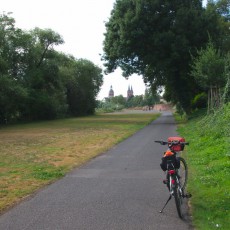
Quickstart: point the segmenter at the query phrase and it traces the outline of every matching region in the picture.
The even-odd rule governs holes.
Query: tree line
[[[124,77],[127,77],[134,73],[142,75],[146,84],[147,84],[154,90],[160,87],[164,87],[165,92],[164,97],[167,101],[171,101],[188,114],[196,107],[202,106],[207,103],[211,109],[216,107],[222,100],[219,95],[224,95],[225,101],[230,99],[228,98],[230,85],[229,74],[230,69],[229,65],[230,61],[229,57],[230,47],[230,0],[209,0],[206,7],[202,7],[202,0],[141,0],[117,0],[114,6],[109,19],[106,23],[106,31],[103,45],[104,53],[102,58],[105,64],[106,72],[110,73],[119,67],[122,69]]]
[[[90,61],[85,59],[77,59],[72,56],[55,50],[53,46],[62,45],[64,41],[61,35],[50,29],[45,29],[35,28],[29,31],[25,31],[15,26],[15,20],[10,13],[4,13],[0,15],[0,123],[22,120],[25,121],[59,118],[69,116],[75,116],[93,114],[97,104],[96,97],[103,82],[102,69]]]
[[[110,112],[117,111],[121,110],[125,108],[144,107],[152,108],[155,104],[159,103],[161,98],[160,94],[156,91],[152,91],[151,88],[146,88],[145,93],[144,95],[134,95],[128,98],[126,98],[121,95],[109,98],[105,98],[104,100],[100,101],[98,101],[97,110],[97,111],[102,112]]]

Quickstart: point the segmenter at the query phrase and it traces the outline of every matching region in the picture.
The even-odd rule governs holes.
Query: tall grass
[[[227,104],[213,114],[206,116],[201,116],[201,114],[191,119],[186,124],[179,126],[181,127],[177,131],[191,143],[187,150],[186,156],[189,166],[190,171],[188,188],[193,196],[191,200],[193,221],[196,229],[206,230],[213,229],[229,229],[230,217],[229,208],[230,210],[230,130],[230,104]]]

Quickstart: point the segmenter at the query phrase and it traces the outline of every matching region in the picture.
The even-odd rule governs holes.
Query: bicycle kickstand
[[[170,200],[171,200],[172,196],[171,193],[167,201],[161,211],[158,212],[162,213],[164,209]]]

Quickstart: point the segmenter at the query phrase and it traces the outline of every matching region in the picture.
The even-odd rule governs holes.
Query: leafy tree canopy
[[[69,106],[70,113],[73,115],[82,115],[93,114],[96,107],[96,97],[98,93],[103,82],[103,78],[102,71],[99,67],[95,66],[92,62],[84,59],[75,60],[74,68],[72,69],[73,73],[71,77],[67,82],[67,98]]]
[[[206,48],[199,51],[198,50],[198,55],[193,61],[192,69],[191,73],[194,78],[195,78],[199,85],[205,89],[209,89],[211,87],[215,87],[219,88],[224,86],[226,82],[225,75],[224,77],[225,69],[225,62],[224,58],[220,55],[220,50],[216,50],[212,42],[209,42]]]
[[[119,67],[123,70],[123,75],[127,77],[134,73],[143,75],[144,81],[149,83],[154,88],[161,86],[165,86],[168,91],[169,98],[173,101],[180,102],[185,111],[189,112],[191,105],[191,100],[196,93],[197,86],[195,80],[189,74],[190,70],[191,54],[195,54],[197,48],[201,48],[208,40],[208,35],[219,32],[210,29],[217,24],[217,19],[210,14],[208,19],[204,8],[202,8],[202,1],[198,0],[177,0],[173,1],[169,0],[117,0],[111,13],[111,17],[106,24],[106,30],[104,44],[104,52],[103,59],[108,73],[113,71]],[[207,22],[212,19],[212,24]]]
[[[64,42],[61,35],[50,29],[44,29],[36,28],[30,31],[24,31],[15,27],[15,22],[10,13],[6,14],[0,14],[0,108],[0,123],[5,123],[7,121],[20,119],[27,120],[50,119],[72,115],[83,115],[92,114],[96,106],[96,97],[102,83],[102,70],[91,62],[87,60],[77,60],[72,56],[61,53],[54,50],[54,46],[62,44]]]

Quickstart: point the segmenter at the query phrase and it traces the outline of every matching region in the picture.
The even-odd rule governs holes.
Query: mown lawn
[[[0,213],[43,186],[63,176],[73,168],[81,165],[99,154],[103,153],[117,143],[123,140],[145,126],[153,120],[157,118],[160,114],[131,114],[117,115],[99,115],[87,117],[66,119],[59,120],[16,125],[0,128]]]
[[[209,116],[205,116],[201,114],[191,119],[186,123],[180,125],[178,131],[180,135],[185,137],[190,144],[187,149],[186,154],[186,158],[189,168],[189,179],[188,190],[192,193],[191,204],[191,210],[195,229],[200,230],[223,229],[229,229],[230,217],[230,146],[230,103],[220,110]]]

